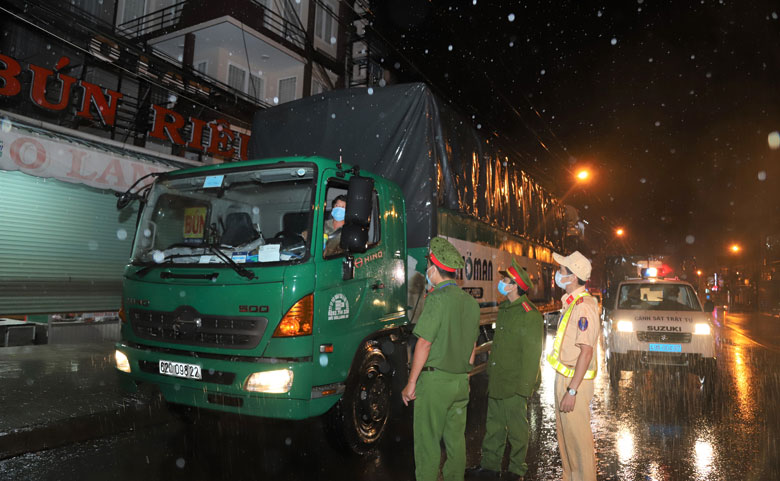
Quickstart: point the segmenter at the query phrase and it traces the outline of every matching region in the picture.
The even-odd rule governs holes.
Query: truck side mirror
[[[373,179],[356,175],[350,178],[347,196],[347,204],[345,218],[345,224],[342,228],[340,239],[340,247],[347,252],[363,252],[367,251],[368,231],[370,224],[373,205],[372,198],[374,183]]]

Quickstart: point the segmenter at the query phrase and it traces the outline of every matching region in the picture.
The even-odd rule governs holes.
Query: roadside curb
[[[174,419],[168,411],[163,400],[159,396],[148,402],[139,402],[129,399],[124,406],[119,408],[52,422],[46,424],[27,426],[4,433],[0,433],[0,461],[9,458],[115,434],[132,431],[144,427],[165,424]]]

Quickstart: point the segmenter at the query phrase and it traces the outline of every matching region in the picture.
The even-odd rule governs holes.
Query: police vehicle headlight
[[[293,382],[293,371],[289,369],[282,369],[280,370],[257,372],[250,375],[245,384],[245,389],[249,391],[280,394],[289,392]]]
[[[701,335],[708,335],[711,333],[711,329],[709,324],[707,323],[696,323],[695,326],[694,334]]]
[[[621,320],[617,322],[617,330],[620,332],[633,332],[634,330],[632,321],[622,320]]]

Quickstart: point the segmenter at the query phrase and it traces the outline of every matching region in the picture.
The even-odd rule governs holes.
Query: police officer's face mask
[[[430,268],[433,266],[429,266],[427,270],[426,271],[426,279],[428,289],[433,287],[433,283],[429,277]]]
[[[571,280],[567,282],[562,282],[562,277],[570,277],[574,274],[569,274],[565,276],[564,276],[559,272],[561,271],[556,271],[555,276],[555,282],[558,287],[565,290],[568,285],[572,282]]]
[[[513,284],[505,282],[506,281],[501,280],[498,284],[498,289],[499,293],[505,296],[507,295],[514,290],[514,288]]]

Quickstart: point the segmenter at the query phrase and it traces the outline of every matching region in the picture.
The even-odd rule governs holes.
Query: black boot
[[[481,467],[481,464],[473,467],[466,469],[465,473],[466,477],[471,479],[494,480],[498,480],[500,475],[499,471],[488,469]]]

